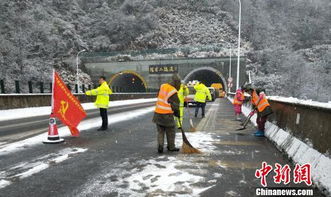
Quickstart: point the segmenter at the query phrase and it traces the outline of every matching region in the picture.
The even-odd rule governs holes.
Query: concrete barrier
[[[280,128],[290,133],[290,134],[308,144],[321,153],[331,153],[331,108],[311,105],[305,104],[286,102],[272,98],[268,100],[274,112],[268,119],[271,122],[276,125]],[[227,95],[232,98],[235,94],[231,93]],[[250,103],[245,103],[246,106],[250,107]]]
[[[304,101],[292,98],[276,97],[269,97],[269,101],[274,111],[274,114],[270,116],[269,120],[266,124],[265,134],[268,139],[275,144],[278,149],[286,154],[294,163],[302,165],[305,164],[311,164],[312,179],[314,184],[327,196],[331,196],[331,168],[330,147],[330,124],[331,116],[331,105],[327,103],[322,103],[310,101]],[[246,116],[250,113],[251,107],[249,103],[246,103],[243,107],[243,112]],[[256,120],[256,114],[250,119],[254,124]],[[232,101],[233,95],[228,99]]]
[[[0,110],[8,109],[21,108],[31,107],[50,106],[51,102],[51,94],[0,94]],[[126,100],[130,99],[149,98],[154,98],[156,97],[156,93],[115,93],[110,96],[110,100]],[[80,101],[81,103],[94,102],[95,100],[95,96],[87,96],[83,94],[74,94]]]
[[[319,107],[310,106],[299,104],[288,103],[274,100],[269,100],[269,104],[270,103],[274,112],[274,114],[270,117],[269,121],[274,123],[280,128],[290,133],[294,136],[311,145],[315,149],[322,153],[331,153],[331,109]]]

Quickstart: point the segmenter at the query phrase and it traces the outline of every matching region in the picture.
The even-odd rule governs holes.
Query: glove
[[[250,112],[249,116],[253,116],[255,112],[256,111],[251,111],[253,112]]]

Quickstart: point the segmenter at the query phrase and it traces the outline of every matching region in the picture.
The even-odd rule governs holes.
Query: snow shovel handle
[[[243,128],[247,128],[246,127],[249,121],[253,115],[250,114],[256,110],[254,109],[253,109],[246,119],[243,125]]]

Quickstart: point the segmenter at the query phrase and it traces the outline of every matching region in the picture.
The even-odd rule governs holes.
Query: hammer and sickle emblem
[[[61,106],[58,112],[60,113],[63,119],[66,119],[65,115],[69,107],[69,103],[63,100],[59,103],[61,103]]]

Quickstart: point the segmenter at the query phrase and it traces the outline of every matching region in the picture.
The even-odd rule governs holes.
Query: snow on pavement
[[[46,106],[44,107],[39,107],[23,108],[4,110],[0,110],[0,121],[10,120],[24,118],[39,116],[45,115],[49,115],[51,112],[51,106]],[[127,105],[134,104],[151,102],[156,101],[156,98],[152,98],[148,99],[135,99],[129,100],[111,101],[110,103],[110,107],[122,106]],[[96,109],[96,106],[92,103],[82,103],[84,110]]]
[[[47,138],[47,133],[45,133],[27,139],[8,144],[0,145],[0,157],[1,155],[5,155],[18,151],[23,150],[29,147],[42,144],[42,141]],[[147,108],[135,110],[127,112],[118,113],[111,115],[108,116],[109,120],[109,124],[112,124],[128,120],[144,115],[153,111],[155,107],[147,107]],[[81,131],[86,130],[93,128],[99,127],[101,125],[101,121],[99,117],[82,121],[77,128]],[[59,134],[62,137],[70,136],[71,134],[69,130],[66,126],[62,127],[58,128]]]
[[[0,171],[0,189],[1,189],[10,185],[15,182],[15,181],[24,179],[40,172],[48,168],[52,165],[55,164],[60,163],[70,158],[74,155],[87,151],[87,149],[81,148],[65,148],[56,153],[53,153],[49,154],[33,159],[30,161],[26,162],[22,162],[13,166],[12,166],[7,169],[2,169],[2,171]]]
[[[148,159],[126,158],[111,165],[92,177],[82,186],[75,191],[73,195],[78,196],[89,196],[97,193],[101,196],[106,195],[129,196],[139,197],[142,196],[199,196],[199,194],[215,186],[217,181],[222,175],[219,171],[215,173],[210,172],[210,154],[217,154],[217,148],[214,144],[216,136],[210,133],[200,132],[186,133],[191,144],[200,150],[204,153],[203,154],[189,155],[184,154],[168,155],[160,155],[156,157],[154,155]],[[181,135],[177,135],[176,144],[182,144]]]

